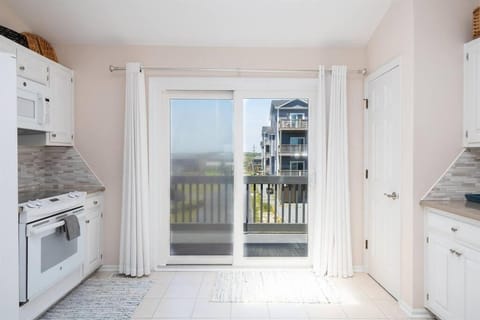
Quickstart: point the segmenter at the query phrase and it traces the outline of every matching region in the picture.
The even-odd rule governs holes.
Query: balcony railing
[[[308,129],[308,120],[280,120],[279,125],[280,129],[285,129],[300,130],[304,130]]]
[[[284,176],[300,176],[304,177],[308,176],[308,171],[306,170],[281,170],[280,172],[279,170],[279,175]]]
[[[246,231],[303,233],[306,229],[305,225],[308,221],[307,182],[307,176],[244,176],[244,182],[246,190],[245,201],[244,225]],[[170,221],[171,225],[233,225],[233,176],[171,176],[171,200]]]
[[[281,144],[279,148],[279,153],[284,154],[300,154],[300,155],[304,154],[306,155],[308,148],[307,144]]]
[[[247,176],[243,178],[246,186],[246,209],[244,225],[246,231],[298,232],[303,232],[308,219],[307,184],[307,177],[264,176]],[[266,224],[271,225],[270,227],[260,226]]]

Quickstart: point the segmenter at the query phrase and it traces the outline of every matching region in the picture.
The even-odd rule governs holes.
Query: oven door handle
[[[36,235],[55,229],[64,225],[65,223],[64,221],[61,221],[41,227],[32,227],[28,229],[27,230],[27,237],[28,237],[32,235]]]

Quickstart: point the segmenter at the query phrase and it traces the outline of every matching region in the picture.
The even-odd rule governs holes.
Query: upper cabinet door
[[[0,52],[5,52],[10,53],[16,55],[16,50],[17,46],[16,43],[2,36],[0,36]]]
[[[49,145],[73,145],[73,139],[74,117],[73,92],[73,73],[71,70],[55,64],[50,64],[50,71],[51,75],[50,84],[52,95],[50,106],[50,125],[51,129],[48,134],[47,143]]]
[[[22,77],[39,83],[44,85],[48,85],[49,81],[49,65],[48,61],[37,54],[28,49],[19,46],[17,50],[17,75]]]

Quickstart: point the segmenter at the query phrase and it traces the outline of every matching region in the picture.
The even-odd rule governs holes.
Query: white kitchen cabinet
[[[17,75],[22,77],[39,83],[43,85],[48,86],[49,82],[49,74],[50,68],[48,59],[30,50],[19,45],[17,48]]]
[[[9,53],[16,55],[17,44],[9,39],[6,38],[2,36],[0,36],[0,52],[4,52]]]
[[[51,63],[50,68],[50,86],[51,90],[50,113],[50,129],[47,135],[47,145],[72,145],[74,136],[74,98],[73,71],[60,65]]]
[[[480,319],[480,242],[476,243],[476,239],[470,235],[480,234],[480,223],[461,221],[439,211],[427,208],[426,215],[425,279],[425,306],[441,319],[450,320],[469,320]]]
[[[88,196],[86,200],[85,211],[85,221],[84,219],[85,227],[85,251],[83,268],[84,276],[85,277],[92,273],[102,265],[103,253],[103,248],[102,244],[103,240],[103,193],[99,192]]]

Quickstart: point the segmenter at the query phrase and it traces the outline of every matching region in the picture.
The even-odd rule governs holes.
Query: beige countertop
[[[421,206],[435,209],[443,211],[463,217],[475,220],[480,221],[480,204],[471,202],[468,202],[464,200],[423,200],[419,202]]]

